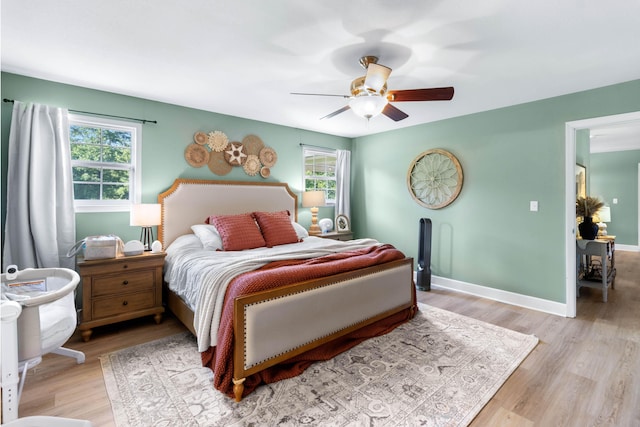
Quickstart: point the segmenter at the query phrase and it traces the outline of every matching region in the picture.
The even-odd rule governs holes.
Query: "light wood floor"
[[[584,289],[578,301],[578,316],[573,320],[448,291],[438,290],[417,293],[421,302],[528,334],[535,334],[540,340],[539,344],[473,421],[472,426],[640,426],[640,253],[616,251],[618,272],[615,290],[609,292],[609,301],[603,304],[600,290]],[[161,325],[155,325],[151,317],[96,329],[90,342],[84,343],[75,335],[67,346],[85,352],[86,364],[78,365],[71,359],[55,355],[47,355],[42,364],[28,373],[20,407],[20,416],[50,415],[90,420],[96,426],[114,426],[98,357],[102,354],[186,330],[169,314]]]

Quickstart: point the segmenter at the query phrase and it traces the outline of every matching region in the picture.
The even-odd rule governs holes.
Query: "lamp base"
[[[311,225],[308,231],[311,236],[317,235],[321,234],[321,230],[318,224],[318,217],[317,219],[319,209],[316,207],[312,207],[310,210],[312,217],[311,221]]]
[[[309,229],[308,232],[310,236],[313,236],[322,234],[321,228],[316,224],[312,224]]]
[[[140,240],[144,247],[144,251],[151,251],[151,247],[153,240],[154,242],[153,230],[151,226],[143,226],[141,231]]]

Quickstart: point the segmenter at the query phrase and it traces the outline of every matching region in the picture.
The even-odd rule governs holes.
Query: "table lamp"
[[[598,224],[599,230],[599,234],[603,236],[607,236],[607,224],[605,223],[611,222],[610,206],[602,206],[594,216],[593,220]]]
[[[151,246],[154,239],[152,227],[161,224],[161,204],[134,204],[130,212],[130,226],[142,226],[140,240],[143,244],[145,252],[151,250]]]
[[[325,206],[325,195],[324,191],[305,191],[302,195],[302,206],[311,208],[310,210],[312,217],[311,221],[311,225],[309,229],[309,235],[317,235],[321,234],[321,230],[318,224],[318,206]]]

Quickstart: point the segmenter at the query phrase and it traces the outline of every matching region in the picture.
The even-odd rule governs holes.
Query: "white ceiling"
[[[640,78],[640,0],[549,0],[527,1],[499,0],[336,0],[314,1],[288,0],[118,0],[100,1],[74,0],[1,0],[1,67],[4,71],[304,129],[350,137],[370,134],[613,84]],[[394,69],[388,81],[389,90],[455,86],[453,101],[394,103],[411,117],[397,123],[382,115],[368,122],[349,111],[330,119],[318,119],[342,107],[346,101],[338,97],[294,96],[291,92],[349,94],[350,81],[364,73],[357,61],[362,55],[378,55],[380,63]]]
[[[612,152],[631,150],[640,150],[640,121],[633,121],[625,123],[599,126],[590,128],[590,153]]]

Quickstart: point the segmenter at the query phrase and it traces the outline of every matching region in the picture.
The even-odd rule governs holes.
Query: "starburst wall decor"
[[[447,151],[439,149],[432,149],[422,153],[414,159],[409,168],[407,176],[407,183],[410,194],[417,203],[429,209],[440,209],[452,203],[458,196],[461,190],[463,182],[463,175],[461,166],[457,158]]]
[[[193,167],[199,168],[206,164],[215,175],[226,175],[236,166],[241,166],[247,175],[254,176],[258,174],[264,178],[268,178],[277,160],[277,154],[273,148],[266,146],[257,135],[248,135],[240,142],[229,142],[227,135],[220,131],[213,131],[208,133],[202,132],[196,132],[193,137],[194,142],[188,145],[185,151],[185,160]]]

